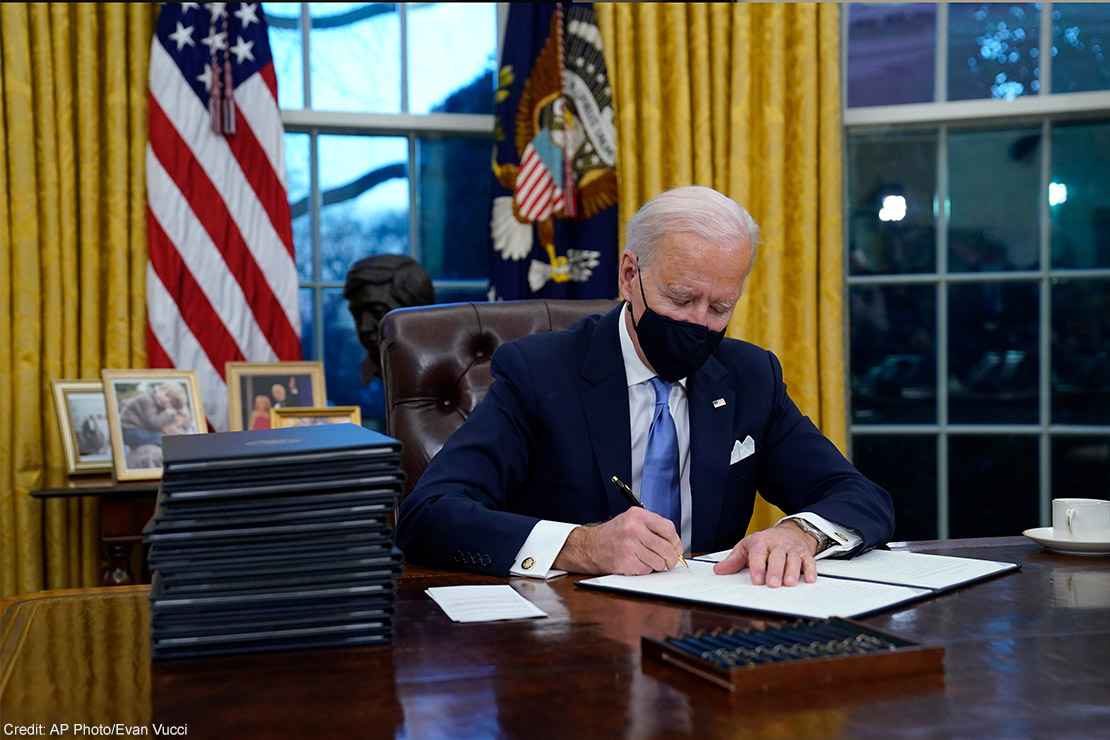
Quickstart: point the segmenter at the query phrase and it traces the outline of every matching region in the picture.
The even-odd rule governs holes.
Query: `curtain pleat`
[[[11,210],[7,197],[0,197],[0,309],[3,313],[0,323],[0,475],[4,476],[0,493],[0,596],[13,592],[18,579],[19,567],[17,560],[19,549],[16,542],[16,501],[10,490],[14,476],[13,427],[10,418],[5,418],[12,413],[12,387],[16,359],[11,352],[14,326],[14,303],[12,274],[13,262],[11,235],[9,229]],[[0,165],[0,195],[10,192],[8,173],[8,119],[10,107],[5,96],[0,94]],[[8,61],[4,53],[0,53],[0,78],[7,77]],[[0,31],[4,26],[5,16],[0,12]],[[4,88],[1,78],[0,91]]]

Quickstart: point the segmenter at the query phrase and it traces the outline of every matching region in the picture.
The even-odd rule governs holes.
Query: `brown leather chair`
[[[490,359],[500,344],[537,332],[565,329],[587,315],[603,313],[618,305],[613,300],[526,300],[488,303],[462,303],[395,309],[386,315],[381,326],[381,354],[388,432],[403,443],[402,466],[406,476],[404,493],[408,495],[430,461],[488,391],[492,381]]]

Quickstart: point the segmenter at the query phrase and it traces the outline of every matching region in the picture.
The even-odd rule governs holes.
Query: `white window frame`
[[[933,436],[936,442],[937,510],[937,538],[949,537],[949,437],[960,435],[993,436],[1011,435],[1038,436],[1039,469],[1038,496],[1040,524],[1046,526],[1051,522],[1052,442],[1053,437],[1089,435],[1110,436],[1110,425],[1063,425],[1051,423],[1051,282],[1057,278],[1110,279],[1110,269],[1056,269],[1051,267],[1051,230],[1047,189],[1051,171],[1052,126],[1059,120],[1073,121],[1085,117],[1106,117],[1110,112],[1110,91],[1052,94],[1052,54],[1043,52],[1052,42],[1052,2],[1042,3],[1039,29],[1040,93],[1011,100],[947,101],[948,3],[937,3],[934,102],[914,104],[847,108],[849,5],[841,8],[842,102],[844,137],[842,150],[847,154],[850,134],[931,127],[937,131],[937,203],[946,205],[936,209],[936,272],[886,275],[851,275],[849,259],[845,258],[843,270],[845,366],[850,379],[851,338],[850,291],[853,286],[926,284],[935,286],[936,364],[937,400],[935,424],[881,424],[853,423],[850,381],[846,386],[846,409],[849,451],[856,435],[898,435]],[[955,125],[962,129],[978,123],[994,127],[1027,124],[1033,122],[1041,125],[1039,271],[949,273],[947,264],[948,188],[948,132]],[[1039,287],[1039,399],[1038,424],[950,424],[948,418],[948,285],[1000,281],[1034,281]],[[849,213],[848,161],[844,169],[844,213]],[[844,219],[844,246],[846,256],[850,244],[849,223]]]
[[[409,207],[409,255],[419,261],[421,257],[419,222],[419,189],[413,166],[417,160],[417,140],[421,135],[474,136],[492,139],[495,117],[490,115],[438,113],[424,114],[408,113],[408,3],[396,3],[399,20],[401,68],[401,113],[362,113],[316,110],[312,108],[311,75],[310,71],[311,21],[308,2],[301,2],[300,7],[302,50],[303,108],[280,110],[285,133],[304,133],[309,135],[309,212],[312,247],[312,275],[308,280],[298,280],[298,289],[310,289],[312,298],[314,338],[312,350],[317,358],[324,358],[323,304],[325,291],[344,287],[343,281],[322,280],[320,228],[321,193],[318,180],[318,137],[323,134],[340,134],[404,136],[407,140]],[[488,280],[434,279],[436,290],[485,289]],[[496,59],[500,59],[509,3],[495,3],[498,28]]]

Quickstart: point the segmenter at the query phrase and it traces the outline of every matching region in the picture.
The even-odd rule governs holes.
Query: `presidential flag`
[[[591,3],[511,3],[509,9],[496,98],[495,144],[492,167],[495,180],[491,214],[491,299],[594,298],[615,296],[617,280],[617,224],[616,139],[611,89],[593,7]]]
[[[149,143],[146,154],[148,201],[147,338],[149,367],[196,370],[208,419],[216,429],[227,429],[227,393],[223,371],[228,361],[272,361],[300,359],[298,297],[290,214],[284,182],[283,130],[277,103],[277,85],[261,3],[164,3],[151,48],[149,92]]]

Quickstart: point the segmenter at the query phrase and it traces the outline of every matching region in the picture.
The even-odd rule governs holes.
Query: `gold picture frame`
[[[322,407],[327,403],[326,385],[323,362],[282,362],[266,363],[228,362],[225,366],[225,378],[228,390],[228,431],[238,431],[265,428],[270,424],[270,410],[274,408],[299,408]],[[281,401],[275,397],[280,390],[282,397]]]
[[[98,380],[74,379],[60,379],[52,381],[53,396],[68,474],[73,475],[108,473],[112,471],[112,452],[107,413],[107,406],[102,382]]]
[[[351,423],[361,426],[361,411],[360,406],[352,406],[288,407],[271,409],[271,428],[282,428],[337,423]]]
[[[107,408],[113,458],[113,473],[116,480],[160,480],[162,475],[161,452],[161,437],[167,434],[207,433],[207,422],[195,371],[142,369],[104,369],[101,373]]]

